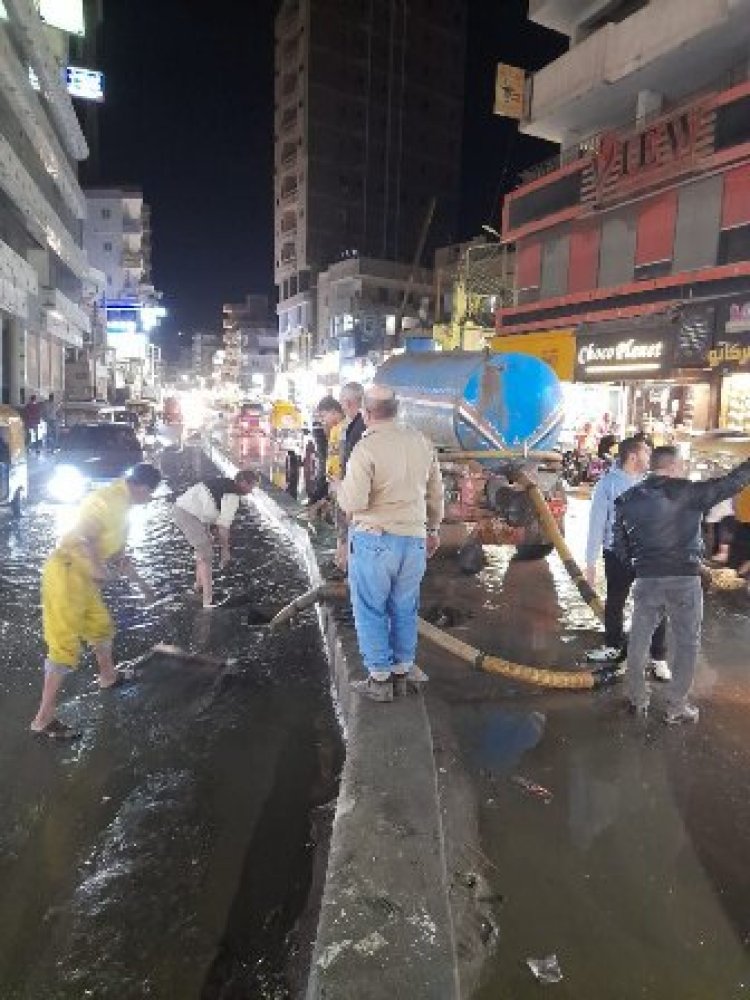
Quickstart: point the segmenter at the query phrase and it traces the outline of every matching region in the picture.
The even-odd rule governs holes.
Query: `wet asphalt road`
[[[134,514],[131,541],[137,563],[162,600],[150,612],[127,586],[113,588],[109,596],[119,627],[117,660],[133,658],[157,641],[237,659],[230,667],[197,666],[180,660],[151,660],[131,688],[104,694],[96,689],[90,659],[65,687],[61,717],[85,729],[84,739],[67,747],[33,739],[26,730],[38,699],[43,651],[38,591],[41,564],[71,514],[68,508],[33,502],[18,529],[0,519],[0,932],[0,995],[3,1000],[66,1000],[70,998],[281,998],[291,995],[313,926],[297,927],[311,887],[316,831],[325,829],[341,760],[340,738],[329,695],[327,669],[316,623],[311,616],[282,638],[273,639],[247,626],[247,607],[205,614],[185,596],[192,579],[189,551],[169,521],[170,497],[162,496]],[[234,562],[222,584],[226,593],[249,593],[256,605],[273,611],[305,584],[290,546],[250,507],[236,533]],[[171,489],[185,488],[206,470],[199,452],[189,449],[183,455],[165,455],[161,463]],[[35,471],[35,484],[43,482],[42,464]]]
[[[750,995],[750,600],[743,592],[709,596],[696,695],[702,714],[699,726],[666,728],[657,715],[663,687],[654,687],[654,717],[644,726],[624,713],[621,687],[594,693],[544,692],[472,672],[423,644],[423,663],[432,677],[427,703],[434,718],[449,719],[440,766],[456,765],[468,775],[477,796],[482,859],[473,858],[499,901],[493,909],[499,933],[490,947],[477,996],[480,1000],[531,1000],[543,990],[562,1000],[734,1000]],[[462,578],[446,563],[432,565],[423,603],[462,608],[470,615],[454,633],[487,651],[527,664],[572,667],[600,638],[594,618],[582,603],[557,557],[535,563],[513,563],[508,550],[493,549],[479,579]],[[525,964],[527,959],[557,954],[564,980],[542,988]],[[574,502],[567,532],[575,553],[582,549],[587,507]],[[530,793],[518,779],[529,779],[550,794]]]

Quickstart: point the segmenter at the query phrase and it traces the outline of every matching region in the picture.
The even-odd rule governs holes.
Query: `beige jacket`
[[[392,421],[382,421],[369,427],[351,454],[344,479],[337,493],[337,503],[350,518],[354,528],[403,536],[425,537],[427,528],[437,529],[443,517],[444,505],[442,480],[435,450],[420,432]]]

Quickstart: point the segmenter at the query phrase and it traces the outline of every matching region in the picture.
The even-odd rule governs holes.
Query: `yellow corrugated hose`
[[[496,656],[487,654],[438,628],[419,617],[418,629],[421,636],[480,671],[496,674],[531,685],[549,688],[573,690],[593,690],[610,684],[619,678],[620,670],[616,665],[610,665],[593,670],[567,671],[532,667],[514,663]],[[299,612],[319,601],[346,598],[348,591],[346,584],[324,584],[308,591],[279,611],[269,625],[273,629],[290,620]]]

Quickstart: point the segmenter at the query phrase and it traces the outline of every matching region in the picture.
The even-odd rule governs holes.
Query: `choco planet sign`
[[[636,336],[608,335],[592,336],[588,334],[577,337],[576,370],[576,381],[617,381],[625,379],[647,379],[660,377],[664,373],[668,360],[667,342],[663,337],[640,334]]]

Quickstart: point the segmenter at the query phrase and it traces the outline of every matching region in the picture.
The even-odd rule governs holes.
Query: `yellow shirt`
[[[736,519],[745,524],[750,523],[750,487],[746,487],[743,491],[734,498],[734,508]]]
[[[132,505],[129,488],[125,480],[120,479],[107,486],[101,488],[92,493],[83,500],[79,509],[76,525],[60,542],[59,548],[64,551],[80,552],[81,539],[86,539],[95,543],[99,558],[104,561],[113,557],[122,551],[127,540],[129,511]]]
[[[329,480],[337,480],[341,478],[341,440],[342,434],[345,428],[345,422],[342,421],[332,427],[328,436],[328,448],[326,464],[326,475]]]

